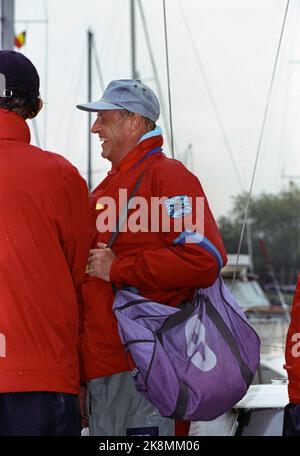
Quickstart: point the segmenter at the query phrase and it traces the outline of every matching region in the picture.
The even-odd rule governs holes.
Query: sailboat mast
[[[88,86],[88,102],[92,102],[92,52],[93,38],[93,34],[90,29],[88,31]],[[87,181],[89,190],[91,190],[92,186],[92,154],[91,135],[90,131],[92,118],[91,113],[92,112],[88,112],[88,153],[87,176]]]
[[[130,0],[130,24],[131,44],[131,72],[133,80],[138,78],[138,73],[136,67],[136,31],[135,27],[136,23],[135,16],[136,16],[135,9],[135,0]]]
[[[15,11],[14,4],[14,0],[0,0],[0,49],[13,50],[14,46],[14,9]]]

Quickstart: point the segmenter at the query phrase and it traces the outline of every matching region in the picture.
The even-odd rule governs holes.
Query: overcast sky
[[[200,58],[244,188],[249,188],[267,96],[287,0],[166,0],[171,87],[176,158],[183,160],[188,145],[192,144],[192,157],[188,164],[201,181],[216,217],[230,210],[232,195],[238,194],[241,188],[215,115],[199,65]],[[129,0],[16,0],[16,32],[27,31],[27,45],[21,50],[36,64],[41,76],[41,92],[47,108],[37,121],[41,142],[50,150],[61,153],[77,166],[86,178],[87,148],[87,114],[76,109],[75,104],[87,101],[87,42],[86,33],[89,26],[93,31],[102,74],[105,84],[114,79],[131,77],[129,27]],[[300,47],[295,46],[299,40],[299,0],[291,0],[274,87],[255,184],[255,192],[265,191],[276,192],[289,183],[281,175],[300,174],[300,163],[298,149],[300,145],[300,131],[298,127],[300,100]],[[142,0],[164,100],[167,103],[167,85],[162,0]],[[137,68],[141,78],[157,91],[140,17],[137,10],[137,35],[138,51]],[[105,175],[110,165],[101,159],[99,141],[93,138],[94,187]],[[101,94],[98,72],[94,64],[93,81],[94,99],[100,98]],[[166,142],[164,152],[170,156],[170,146]],[[29,22],[48,19],[48,24]],[[194,48],[190,36],[194,39]]]

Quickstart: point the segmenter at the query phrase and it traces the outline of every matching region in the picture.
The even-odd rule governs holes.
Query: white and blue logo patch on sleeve
[[[166,207],[168,213],[171,218],[180,218],[185,216],[191,213],[192,212],[192,208],[189,199],[187,195],[182,195],[178,196],[175,196],[164,201],[164,203]]]

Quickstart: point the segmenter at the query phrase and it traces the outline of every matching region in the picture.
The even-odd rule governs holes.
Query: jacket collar
[[[152,132],[146,134],[141,138],[139,143],[135,146],[133,150],[128,153],[121,161],[116,168],[112,169],[109,174],[119,171],[122,173],[125,173],[135,166],[138,162],[142,160],[148,152],[154,149],[158,148],[157,152],[161,152],[161,148],[163,144],[163,140],[162,133],[160,127],[156,127],[156,129]]]
[[[24,119],[19,115],[14,112],[4,109],[0,108],[0,140],[9,140],[23,142],[29,144],[30,142],[30,131],[28,126]]]

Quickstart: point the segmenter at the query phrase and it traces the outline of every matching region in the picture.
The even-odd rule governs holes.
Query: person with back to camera
[[[35,117],[44,105],[39,95],[39,75],[30,60],[20,53],[0,50],[0,209],[1,213],[0,238],[0,436],[80,435],[79,380],[78,339],[79,329],[79,286],[84,276],[90,241],[89,229],[86,222],[89,216],[89,198],[87,185],[73,166],[61,156],[30,145],[30,131],[26,121]]]

